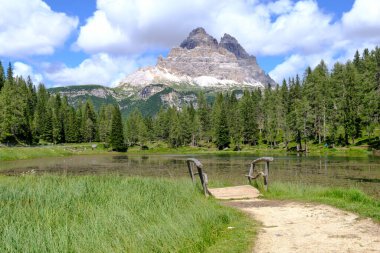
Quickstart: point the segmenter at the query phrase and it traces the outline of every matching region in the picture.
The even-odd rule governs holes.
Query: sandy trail
[[[340,210],[327,205],[306,203],[285,201],[279,201],[258,199],[259,193],[257,189],[248,185],[240,186],[210,189],[213,196],[218,199],[229,200],[226,204],[232,206],[250,214],[256,220],[262,223],[255,245],[253,252],[258,253],[273,253],[278,252],[285,253],[289,252],[316,253],[344,252],[345,253],[365,253],[380,252],[380,224],[374,222],[370,219],[363,219],[352,213]],[[243,198],[247,200],[230,200]]]
[[[242,210],[252,215],[258,221],[262,223],[253,252],[258,253],[271,252],[269,253],[279,252],[283,253],[290,252],[314,253],[337,252],[369,253],[374,252],[380,252],[380,225],[368,219],[363,219],[354,214],[340,210],[326,205],[322,205],[283,201],[275,201],[255,199],[248,200],[230,201],[227,204]]]

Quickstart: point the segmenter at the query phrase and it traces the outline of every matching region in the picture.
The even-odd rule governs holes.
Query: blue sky
[[[175,0],[96,0],[65,1],[59,0],[20,0],[16,1],[0,0],[0,59],[5,66],[9,60],[13,63],[16,74],[25,76],[30,74],[35,82],[42,82],[49,86],[84,84],[94,83],[110,86],[115,85],[124,77],[140,67],[155,64],[158,55],[166,55],[170,48],[179,44],[194,27],[202,26],[218,40],[226,32],[236,37],[242,45],[251,54],[256,55],[259,63],[265,71],[278,81],[293,75],[302,73],[306,66],[314,66],[323,58],[330,66],[336,61],[345,61],[351,58],[356,49],[372,48],[380,44],[380,23],[377,19],[380,15],[380,0],[346,0],[342,1],[320,0],[303,0],[299,1],[285,0],[206,0],[179,1]]]

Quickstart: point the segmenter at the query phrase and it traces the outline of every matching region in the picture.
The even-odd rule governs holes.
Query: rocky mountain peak
[[[223,36],[220,41],[219,46],[224,48],[231,52],[239,59],[247,59],[251,57],[239,43],[236,38],[226,33]]]
[[[204,28],[200,27],[199,27],[191,31],[189,35],[180,45],[181,48],[192,49],[199,46],[214,47],[218,47],[218,43],[217,40],[208,34],[207,33]]]
[[[199,27],[190,32],[187,38],[177,47],[172,48],[165,58],[159,56],[156,66],[142,68],[124,79],[120,85],[126,89],[141,88],[151,84],[162,84],[170,86],[177,86],[219,89],[244,88],[265,88],[276,84],[260,67],[257,63],[255,56],[250,56],[233,36],[226,34],[221,38],[220,43],[214,38],[206,32],[204,28]]]
[[[199,27],[194,29],[190,32],[189,36],[195,36],[197,34],[201,34],[208,35],[204,28],[203,27]]]

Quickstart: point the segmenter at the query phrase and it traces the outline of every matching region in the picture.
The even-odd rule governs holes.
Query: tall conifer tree
[[[123,127],[120,109],[117,105],[115,105],[113,110],[112,117],[111,128],[110,143],[113,150],[118,151],[126,151],[126,146],[124,143]]]

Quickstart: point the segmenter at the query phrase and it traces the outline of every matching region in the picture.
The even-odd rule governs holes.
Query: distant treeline
[[[91,101],[87,101],[76,108],[69,105],[66,98],[59,95],[50,95],[41,83],[36,90],[29,77],[26,81],[19,77],[14,78],[10,63],[5,75],[0,63],[0,142],[13,144],[22,143],[30,144],[43,143],[67,143],[101,141],[109,144],[116,149],[123,149],[127,146],[138,145],[144,146],[148,141],[164,141],[175,147],[187,145],[200,145],[206,143],[213,143],[220,149],[231,146],[239,149],[242,143],[252,145],[264,143],[274,148],[283,142],[287,148],[289,142],[296,142],[302,150],[302,143],[309,141],[330,146],[337,145],[343,146],[355,143],[356,139],[364,137],[369,140],[379,138],[380,96],[380,48],[370,51],[366,48],[361,55],[357,51],[353,60],[344,64],[336,63],[330,72],[323,61],[313,69],[307,68],[302,78],[298,76],[283,81],[282,85],[263,90],[246,91],[242,94],[230,93],[218,94],[213,104],[208,103],[203,93],[199,93],[196,109],[192,104],[181,109],[173,108],[162,109],[153,117],[145,117],[137,110],[133,111],[122,124],[119,107],[114,105],[102,105],[99,112],[95,111]]]
[[[72,143],[101,141],[105,141],[113,146],[111,147],[116,150],[125,150],[124,133],[121,115],[119,107],[115,105],[104,105],[99,113],[96,112],[91,101],[87,101],[75,108],[68,103],[67,97],[62,98],[59,94],[55,95],[49,94],[43,84],[39,84],[37,89],[29,77],[26,81],[21,77],[14,77],[11,64],[9,64],[5,76],[2,64],[0,63],[0,143],[9,145],[20,144],[26,144],[31,145],[41,143]]]

